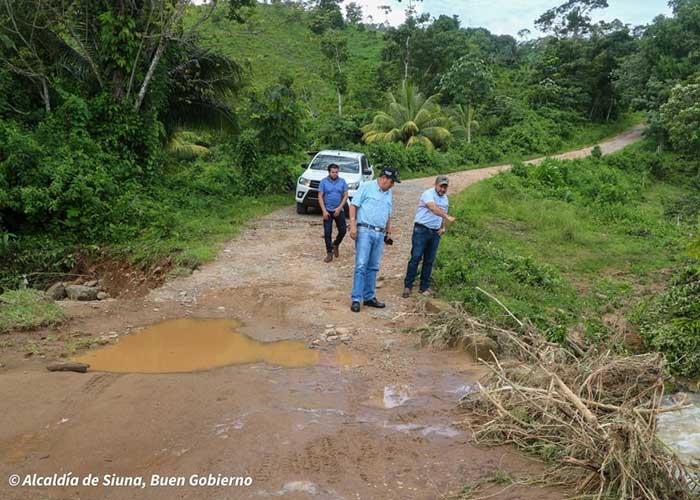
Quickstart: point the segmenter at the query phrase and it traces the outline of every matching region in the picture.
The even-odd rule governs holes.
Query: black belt
[[[385,229],[381,227],[375,226],[369,224],[363,223],[357,223],[357,226],[364,227],[368,228],[368,229],[382,233],[384,233]]]
[[[423,228],[434,232],[437,232],[441,229],[439,228],[437,229],[431,228],[423,224],[416,222],[415,221],[414,226],[418,226]]]

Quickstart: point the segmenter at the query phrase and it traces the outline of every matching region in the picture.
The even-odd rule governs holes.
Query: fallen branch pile
[[[470,413],[464,423],[471,428],[476,442],[491,445],[509,443],[543,458],[548,465],[545,475],[546,483],[564,485],[585,498],[608,499],[670,499],[679,500],[696,498],[695,470],[689,470],[656,436],[656,417],[661,412],[677,410],[683,406],[661,407],[665,380],[664,359],[658,354],[624,356],[578,344],[563,346],[549,342],[531,325],[515,318],[521,326],[517,332],[480,323],[459,309],[437,315],[432,325],[423,331],[423,341],[430,343],[457,344],[470,337],[488,335],[508,357],[508,362],[500,362],[494,352],[488,359],[481,355],[490,372],[476,390],[464,396],[459,404]]]

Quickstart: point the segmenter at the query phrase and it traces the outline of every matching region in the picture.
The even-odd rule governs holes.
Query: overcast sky
[[[416,4],[418,12],[427,12],[436,17],[442,14],[449,15],[458,15],[463,27],[483,27],[496,34],[510,34],[515,36],[520,29],[529,28],[535,35],[534,21],[541,14],[551,8],[562,4],[565,0],[510,0],[506,1],[492,0],[425,0]],[[604,19],[609,21],[618,18],[624,23],[634,25],[647,24],[660,14],[671,15],[665,0],[608,0],[610,7],[594,13],[594,20]],[[345,0],[356,2],[362,6],[365,17],[371,15],[375,23],[385,22],[387,16],[379,9],[379,5],[390,5],[393,11],[388,15],[388,22],[394,26],[404,21],[407,0],[400,2],[396,0]]]

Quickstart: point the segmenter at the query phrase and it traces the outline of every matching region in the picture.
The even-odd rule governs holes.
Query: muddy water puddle
[[[680,399],[686,399],[689,407],[683,410],[663,413],[658,416],[657,423],[657,433],[660,438],[675,451],[682,460],[687,463],[700,461],[700,394],[687,394]],[[667,404],[671,405],[678,402],[669,398]]]
[[[289,368],[295,368],[325,365],[348,366],[362,364],[363,359],[345,347],[339,347],[331,354],[308,348],[304,342],[291,340],[263,342],[250,338],[239,331],[241,325],[238,321],[219,319],[177,319],[156,324],[132,335],[122,337],[116,344],[89,352],[73,360],[89,364],[91,371],[138,373],[171,373],[200,371],[229,365],[261,363]]]

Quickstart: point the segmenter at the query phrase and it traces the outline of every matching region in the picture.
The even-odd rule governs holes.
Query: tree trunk
[[[472,143],[471,142],[471,131],[475,110],[474,106],[470,105],[468,105],[467,110],[467,134],[468,144]]]
[[[611,113],[614,103],[614,98],[611,97],[610,101],[610,105],[609,105],[606,117],[606,122],[609,122]]]
[[[177,24],[184,11],[186,5],[186,1],[181,1],[171,19],[163,27],[159,44],[150,65],[141,87],[134,107],[134,111],[138,112],[142,104],[156,68],[161,58],[163,53],[172,28]]]
[[[112,96],[119,102],[121,102],[125,94],[124,87],[124,83],[125,79],[123,70],[119,68],[115,70],[112,74]]]
[[[160,42],[152,60],[137,97],[134,107],[134,111],[138,112],[141,106],[151,80],[164,50],[165,46],[165,41],[166,35],[162,32]]]
[[[410,35],[408,35],[406,39],[406,54],[405,63],[404,80],[408,82],[408,72],[410,57]]]
[[[45,78],[41,78],[41,89],[40,93],[45,107],[45,111],[50,114],[51,108],[49,91],[47,82]]]
[[[342,116],[342,95],[339,86],[337,86],[338,104],[338,112],[339,116]],[[336,58],[336,65],[337,67],[338,75],[340,78],[341,71],[340,60],[340,56],[338,48],[338,45],[335,46]]]

